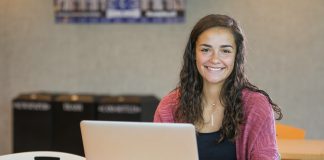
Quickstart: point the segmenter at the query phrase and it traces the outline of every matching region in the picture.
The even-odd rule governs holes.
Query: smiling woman
[[[197,133],[197,141],[200,160],[215,159],[262,160],[270,160],[279,159],[276,140],[274,110],[278,115],[279,120],[282,116],[280,108],[274,103],[266,92],[251,84],[245,75],[244,66],[246,52],[245,49],[245,38],[241,29],[236,21],[230,17],[225,15],[208,15],[197,22],[190,35],[183,57],[183,65],[180,74],[179,86],[162,99],[155,113],[154,122],[162,122],[191,123],[195,125]]]
[[[197,68],[204,81],[204,85],[211,85],[215,84],[222,85],[227,77],[230,75],[234,67],[236,47],[234,38],[232,34],[229,29],[219,27],[215,27],[207,30],[202,33],[198,38],[196,45],[196,62]]]

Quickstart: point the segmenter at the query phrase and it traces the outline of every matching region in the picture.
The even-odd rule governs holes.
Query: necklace
[[[211,126],[214,126],[214,113],[216,109],[216,105],[217,104],[213,103],[210,108],[211,109],[206,110],[209,112],[211,112],[210,117],[208,121],[204,121],[204,124],[210,124],[211,122]]]

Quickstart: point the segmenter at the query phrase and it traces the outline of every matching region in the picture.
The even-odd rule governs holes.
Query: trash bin
[[[99,99],[97,109],[97,119],[99,120],[122,121],[135,121],[139,122],[143,121],[145,122],[149,122],[153,121],[154,112],[159,102],[159,100],[153,96],[126,95],[122,95],[118,96],[104,96]]]
[[[144,122],[152,122],[154,119],[154,114],[157,107],[160,101],[159,99],[152,95],[142,95],[144,96],[140,96],[141,100],[142,112],[141,117],[141,121]]]
[[[80,128],[80,121],[85,120],[95,120],[95,95],[74,95],[63,95],[59,96],[55,99],[54,106],[54,118],[53,129],[54,127],[53,134],[53,150],[57,151],[66,152],[79,155],[84,156],[82,140]]]
[[[21,94],[15,98],[12,102],[13,110],[13,153],[20,152],[40,150],[50,150],[52,145],[52,135],[53,125],[52,127],[53,119],[53,106],[52,101],[53,95],[49,94],[29,93],[25,94]]]

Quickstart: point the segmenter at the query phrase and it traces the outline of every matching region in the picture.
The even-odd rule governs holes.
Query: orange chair
[[[276,127],[277,139],[304,139],[305,137],[305,130],[301,129],[302,128],[297,128],[292,126],[279,123],[276,123]]]

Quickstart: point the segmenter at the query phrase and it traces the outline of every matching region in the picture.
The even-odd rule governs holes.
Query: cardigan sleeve
[[[277,146],[275,128],[275,123],[273,110],[271,105],[265,96],[259,93],[254,93],[250,97],[247,103],[246,103],[248,111],[246,122],[246,127],[245,134],[247,137],[247,160],[275,160],[279,159],[279,155]]]
[[[276,140],[276,136],[274,126],[274,120],[273,116],[268,116],[262,123],[261,121],[262,125],[260,127],[256,137],[254,143],[251,154],[251,160],[277,160],[280,158],[279,157]]]
[[[161,119],[160,114],[158,110],[156,110],[154,116],[154,121],[152,122],[162,122]]]
[[[174,118],[173,114],[176,107],[177,107],[178,101],[178,94],[177,90],[170,92],[169,94],[164,97],[163,97],[158,106],[155,112],[154,117],[154,122],[163,122],[172,123],[174,122]]]

